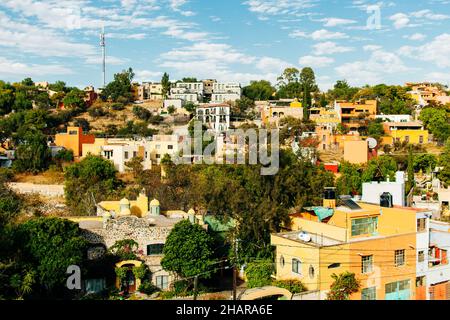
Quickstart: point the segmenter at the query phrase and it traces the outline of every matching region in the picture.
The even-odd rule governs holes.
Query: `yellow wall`
[[[149,210],[149,204],[148,197],[145,197],[147,196],[141,194],[137,199],[138,200],[131,200],[130,203],[130,210],[132,214],[133,215],[139,217],[144,217],[144,216]],[[120,212],[120,201],[104,201],[98,204],[106,210],[116,212],[118,215]]]
[[[390,133],[391,136],[394,140],[398,138],[400,139],[400,143],[404,141],[406,136],[409,136],[409,143],[414,144],[420,144],[420,140],[419,137],[422,136],[423,138],[423,144],[427,143],[429,138],[429,134],[427,130],[391,130]]]
[[[346,233],[346,229],[341,227],[334,226],[329,224],[305,219],[296,217],[291,219],[291,228],[293,231],[302,230],[308,232],[325,235],[331,238],[342,241],[346,241],[347,234]]]
[[[101,153],[101,147],[106,145],[107,143],[107,139],[103,138],[96,138],[94,143],[92,144],[83,144],[83,147],[82,158],[86,157],[88,154],[95,155],[100,155]]]

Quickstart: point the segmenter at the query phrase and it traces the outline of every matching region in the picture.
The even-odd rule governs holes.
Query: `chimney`
[[[336,207],[336,193],[335,188],[326,188],[324,189],[323,202],[323,207],[335,209]]]

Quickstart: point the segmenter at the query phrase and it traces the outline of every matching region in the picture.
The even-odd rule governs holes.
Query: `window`
[[[151,244],[147,245],[147,254],[148,256],[155,255],[161,255],[163,252],[164,244]]]
[[[366,288],[362,290],[361,299],[362,300],[376,300],[376,287],[372,287],[370,288]]]
[[[148,152],[146,150],[145,155],[146,160],[148,157]]]
[[[168,276],[156,276],[156,286],[161,289],[164,290],[168,289],[169,280],[168,282]]]
[[[405,250],[396,250],[395,253],[395,266],[397,267],[405,265]]]
[[[155,148],[157,150],[159,150],[161,146],[160,145],[156,145]]]
[[[373,270],[373,255],[369,255],[371,256],[362,256],[362,267],[361,272],[364,274],[371,273]]]
[[[421,287],[425,286],[425,276],[419,276],[421,277],[416,277],[416,287]]]
[[[370,218],[353,219],[352,222],[352,236],[364,235],[371,234],[375,233],[377,229],[378,217],[368,217]]]
[[[405,136],[404,141],[407,143],[409,143],[410,139],[409,136]]]
[[[280,259],[280,264],[282,268],[285,266],[285,260],[283,256],[281,256]]]
[[[422,232],[426,230],[426,218],[421,218],[417,219],[417,232]]]
[[[301,274],[301,264],[300,260],[296,259],[292,259],[292,272],[297,274]]]
[[[173,145],[168,145],[168,150],[173,150]]]
[[[422,144],[424,143],[424,137],[423,136],[419,136],[419,143]]]
[[[136,158],[137,156],[137,152],[135,151],[133,151],[133,158]]]
[[[418,254],[418,262],[424,262],[425,258],[424,251],[419,251]]]
[[[160,159],[161,157],[161,155],[160,154],[156,154],[156,159]]]
[[[315,270],[313,266],[311,265],[310,264],[309,271],[309,276],[312,280],[314,278],[315,274]]]
[[[331,269],[338,268],[342,265],[339,263],[332,263],[334,264],[330,264],[328,267],[328,269]]]

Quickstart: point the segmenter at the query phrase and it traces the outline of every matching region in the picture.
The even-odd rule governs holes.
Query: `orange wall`
[[[67,127],[67,133],[59,134],[55,134],[55,144],[57,145],[73,151],[75,157],[80,157],[82,154],[82,144],[91,144],[95,142],[95,135],[83,135],[82,128],[76,127]],[[68,134],[71,132],[76,132],[76,134]]]
[[[410,279],[410,285],[411,299],[415,300],[416,260],[416,233],[390,237],[357,242],[351,242],[349,248],[350,255],[349,264],[349,271],[355,273],[356,277],[360,282],[361,286],[360,291],[365,288],[376,287],[376,296],[377,300],[385,300],[385,285],[389,283]],[[369,274],[362,274],[361,265],[362,255],[373,255],[373,272]],[[405,249],[405,266],[395,267],[395,250],[402,250]],[[361,300],[361,291],[351,296],[351,300]]]

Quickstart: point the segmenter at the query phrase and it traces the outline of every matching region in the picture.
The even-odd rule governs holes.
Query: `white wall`
[[[392,195],[393,199],[393,205],[405,206],[405,187],[404,183],[392,182],[370,182],[368,183],[363,183],[362,190],[362,201],[369,203],[380,204],[380,197],[384,192],[388,192]]]

